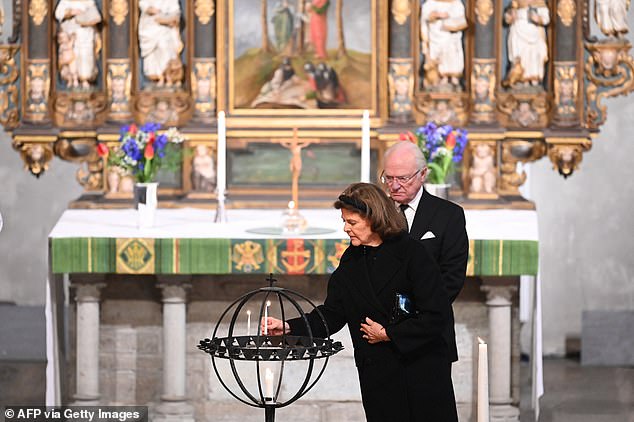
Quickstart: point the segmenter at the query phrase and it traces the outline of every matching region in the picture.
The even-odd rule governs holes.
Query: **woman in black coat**
[[[329,280],[326,301],[317,307],[324,317],[330,334],[335,333],[348,324],[354,348],[366,418],[370,422],[457,422],[457,415],[451,377],[451,363],[448,347],[442,335],[450,310],[449,300],[442,284],[440,270],[421,243],[407,236],[405,220],[385,193],[374,184],[358,183],[348,187],[334,204],[341,211],[345,231],[350,237],[350,245],[341,258],[340,264]],[[269,317],[266,321],[268,331],[272,336],[281,334],[306,335],[306,325],[302,318],[288,320],[285,324],[280,320]],[[316,310],[307,315],[314,336],[327,337],[322,320]],[[396,312],[396,297],[413,304],[409,311]]]

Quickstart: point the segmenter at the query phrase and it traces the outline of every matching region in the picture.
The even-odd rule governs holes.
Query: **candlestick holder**
[[[326,368],[329,357],[343,350],[342,343],[331,340],[325,318],[309,299],[293,291],[273,286],[274,281],[272,274],[268,278],[269,286],[245,294],[232,303],[222,314],[213,332],[212,338],[206,338],[200,341],[198,348],[211,356],[212,365],[220,383],[232,396],[243,403],[251,406],[265,409],[265,422],[273,422],[275,418],[275,409],[290,405],[314,387]],[[273,314],[280,317],[284,325],[289,314],[296,314],[303,319],[308,335],[304,336],[290,335],[269,335],[262,332],[260,322],[264,316]],[[246,314],[244,308],[254,304],[259,308],[258,328],[256,335],[236,335],[237,322],[239,317]],[[327,337],[321,338],[314,336],[306,315],[297,300],[307,303],[317,311]],[[293,376],[303,373],[301,379],[288,380],[289,374]],[[295,363],[299,364],[299,368],[288,368]],[[233,379],[228,379],[226,374],[231,374]],[[221,331],[226,331],[226,335],[222,335]]]
[[[307,220],[302,216],[295,202],[291,201],[289,205],[288,209],[283,212],[282,229],[282,234],[301,234],[305,232],[308,226]]]

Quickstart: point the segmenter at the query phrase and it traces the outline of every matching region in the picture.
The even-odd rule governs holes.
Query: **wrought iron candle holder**
[[[275,409],[290,405],[313,388],[325,370],[329,357],[344,349],[342,344],[331,339],[325,319],[319,310],[309,299],[293,291],[273,286],[274,281],[272,274],[268,278],[269,286],[252,291],[242,296],[232,303],[222,314],[215,328],[211,339],[207,338],[200,341],[198,348],[211,356],[213,368],[222,386],[234,397],[243,403],[251,406],[265,409],[265,422],[275,421]],[[260,321],[269,315],[269,309],[274,303],[275,316],[285,324],[289,308],[303,319],[308,335],[301,336],[291,335],[272,336],[262,331]],[[326,338],[315,337],[305,313],[297,300],[304,301],[317,311],[324,326]],[[296,389],[283,388],[283,378],[285,374],[297,375],[297,371],[285,370],[285,366],[303,360],[305,372],[302,379],[295,379]],[[254,361],[256,376],[250,389],[243,378],[252,378],[252,372],[241,372],[237,364]],[[257,304],[260,312],[254,320],[256,335],[250,335],[251,311],[243,312],[249,303]],[[236,387],[230,388],[219,367],[221,361],[228,362]],[[247,335],[236,335],[236,326],[239,316],[248,314]],[[219,337],[218,334],[228,314],[230,316],[226,337]],[[318,360],[322,363],[321,368],[315,367]],[[274,372],[272,365],[279,369]],[[262,375],[264,369],[264,381]]]

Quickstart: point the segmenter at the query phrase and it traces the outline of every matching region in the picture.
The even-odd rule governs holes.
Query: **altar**
[[[227,283],[270,273],[287,280],[303,277],[324,291],[327,275],[337,267],[339,259],[348,244],[339,211],[330,209],[301,210],[308,222],[308,233],[303,235],[261,234],[274,232],[282,218],[282,210],[229,209],[226,223],[213,223],[214,215],[209,209],[158,209],[155,226],[137,229],[136,210],[66,210],[49,235],[50,296],[49,333],[49,369],[47,381],[48,404],[75,403],[156,403],[157,421],[168,403],[184,419],[206,420],[201,414],[206,402],[222,399],[193,367],[209,366],[205,358],[196,354],[194,333],[210,329],[214,321],[196,318],[197,310],[210,307],[214,297],[200,293],[216,279],[205,278],[211,275],[224,276]],[[519,361],[518,280],[521,275],[536,275],[538,268],[537,216],[535,210],[485,209],[466,209],[465,213],[470,250],[465,288],[454,305],[460,359],[454,366],[453,375],[461,420],[473,419],[475,359],[472,348],[476,335],[487,339],[490,345],[490,393],[492,410],[519,416]],[[345,400],[358,403],[358,392],[353,389],[334,396],[316,394],[315,402]],[[142,392],[143,384],[138,377],[148,377],[147,362],[153,362],[154,379],[159,382],[154,393]],[[339,365],[352,379],[356,378],[351,356],[344,355]],[[155,320],[148,322],[134,313],[154,308]],[[162,337],[162,343],[153,348],[142,345],[154,338]],[[263,281],[251,285],[250,290],[263,286]],[[117,300],[120,312],[112,311]],[[132,301],[134,295],[144,303]]]

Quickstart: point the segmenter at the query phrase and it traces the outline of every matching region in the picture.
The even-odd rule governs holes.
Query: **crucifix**
[[[302,169],[302,162],[301,153],[302,149],[313,143],[317,143],[318,139],[305,139],[300,142],[298,134],[298,128],[293,128],[293,138],[289,139],[279,139],[278,141],[281,146],[289,150],[291,154],[290,163],[290,169],[292,177],[292,184],[291,191],[293,204],[288,208],[298,209],[299,199],[298,201],[299,179]]]

